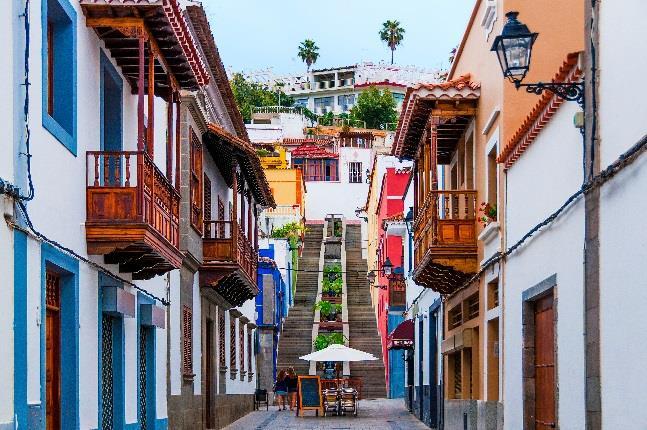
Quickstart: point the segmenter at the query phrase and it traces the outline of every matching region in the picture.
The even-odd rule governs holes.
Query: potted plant
[[[316,351],[324,349],[330,345],[335,344],[344,344],[347,339],[342,333],[331,333],[329,334],[318,334],[315,339],[313,345]]]
[[[343,282],[340,263],[334,263],[324,267],[323,279],[322,284],[322,294],[328,298],[336,297],[340,297],[342,292],[343,286]]]
[[[497,221],[497,208],[496,204],[491,204],[486,202],[482,202],[479,208],[479,212],[480,214],[478,220],[482,225],[484,229],[489,223]]]

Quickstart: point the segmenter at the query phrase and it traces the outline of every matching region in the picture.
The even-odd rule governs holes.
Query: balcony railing
[[[86,157],[87,223],[118,225],[123,224],[145,224],[160,235],[176,249],[179,249],[179,213],[180,195],[146,152],[140,151],[121,151],[117,152],[95,151],[88,151]]]
[[[268,208],[265,212],[267,216],[278,217],[287,216],[291,216],[300,217],[301,213],[301,205],[277,205],[276,208]]]
[[[476,247],[476,237],[475,233],[477,212],[477,193],[473,190],[432,190],[427,195],[419,210],[414,224],[415,260],[418,264],[430,248],[437,247]]]
[[[256,250],[237,223],[231,221],[215,220],[204,221],[203,257],[205,264],[212,262],[218,263],[225,262],[230,262],[239,266],[243,272],[247,274],[252,282],[256,285],[256,275],[258,260],[258,255]]]
[[[303,114],[303,108],[298,106],[293,107],[281,106],[256,106],[252,108],[252,114],[269,114],[276,113],[297,114]]]

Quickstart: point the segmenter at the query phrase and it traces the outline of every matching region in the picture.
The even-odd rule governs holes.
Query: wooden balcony
[[[204,221],[203,256],[203,263],[199,270],[201,287],[216,292],[233,306],[240,306],[246,301],[258,295],[257,278],[258,254],[255,248],[245,235],[236,222],[218,220]]]
[[[419,210],[414,224],[415,262],[414,280],[419,284],[445,294],[451,294],[478,270],[476,229],[477,205],[477,192],[472,190],[432,190],[426,196]]]
[[[147,153],[139,151],[104,152],[100,151],[88,151],[87,155],[86,178],[86,234],[88,254],[95,255],[104,255],[105,262],[109,264],[118,264],[121,272],[132,273],[133,280],[148,279],[180,267],[183,257],[179,250],[179,232],[178,228],[180,195],[154,163]]]

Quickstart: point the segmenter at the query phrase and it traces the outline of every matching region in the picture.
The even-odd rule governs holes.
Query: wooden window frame
[[[183,305],[182,310],[182,367],[183,377],[186,379],[192,379],[195,375],[193,371],[193,317],[192,310],[188,305]]]
[[[209,178],[206,173],[203,173],[203,211],[204,221],[213,221],[212,212],[212,184]],[[203,223],[205,231],[204,230],[205,237],[211,237],[212,231],[212,224],[205,225]]]
[[[202,178],[203,173],[202,144],[192,128],[190,131],[190,167],[189,171],[190,195],[190,213],[191,225],[201,236],[203,232],[203,217]]]

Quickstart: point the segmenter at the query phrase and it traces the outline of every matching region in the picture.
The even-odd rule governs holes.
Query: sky
[[[227,70],[253,72],[271,68],[276,75],[305,72],[306,66],[297,56],[299,43],[308,38],[314,40],[319,47],[320,56],[313,68],[334,67],[353,64],[364,61],[381,62],[390,62],[390,50],[379,38],[379,31],[386,20],[398,20],[406,32],[402,43],[395,52],[395,65],[413,65],[430,69],[447,68],[450,51],[459,44],[473,7],[475,0],[331,0],[312,2],[289,0],[202,0],[221,56]]]

